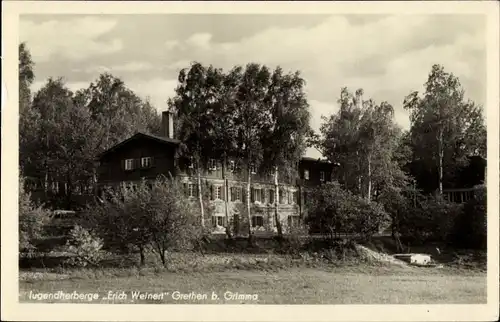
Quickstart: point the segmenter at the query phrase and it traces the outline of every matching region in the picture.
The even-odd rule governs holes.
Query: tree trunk
[[[205,225],[205,220],[204,209],[202,192],[201,177],[200,169],[198,166],[197,172],[198,190],[198,195],[200,207],[201,217],[201,225],[204,229]]]
[[[140,266],[144,266],[145,264],[145,253],[144,246],[142,245],[139,246],[140,256]]]
[[[439,195],[442,196],[443,194],[443,159],[444,155],[443,140],[443,130],[441,127],[439,131],[438,147],[439,151],[438,150],[439,156]]]
[[[372,156],[368,155],[368,165],[367,163],[368,169],[368,182],[367,195],[367,199],[369,203],[371,200],[372,181],[371,174],[371,157]]]
[[[228,204],[229,196],[230,196],[229,189],[228,180],[226,176],[226,169],[227,159],[228,158],[224,157],[223,165],[222,167],[223,171],[224,185],[224,190],[225,194],[224,198],[225,202],[225,213],[226,223],[225,227],[226,233],[228,239],[232,239],[229,220]]]
[[[251,173],[250,166],[247,167],[248,171],[247,192],[247,196],[246,200],[247,206],[248,228],[248,242],[249,246],[253,245],[252,227],[251,204]]]
[[[278,173],[278,167],[275,167],[274,181],[275,191],[275,206],[274,208],[275,220],[278,236],[281,239],[283,236],[282,226],[280,221],[279,218],[279,194]]]

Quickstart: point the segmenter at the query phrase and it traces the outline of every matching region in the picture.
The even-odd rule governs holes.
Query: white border
[[[82,1],[78,2],[10,1],[2,3],[2,173],[1,205],[2,209],[1,223],[2,228],[1,243],[3,247],[1,255],[2,291],[1,311],[3,320],[73,321],[84,320],[163,321],[167,320],[184,321],[198,320],[211,321],[273,320],[284,321],[302,321],[306,320],[327,321],[341,320],[350,321],[442,321],[446,320],[463,321],[482,321],[497,320],[499,312],[499,273],[498,269],[499,213],[499,95],[499,4],[493,1],[429,2],[378,2],[374,1],[332,2],[142,2],[135,1],[119,2]],[[480,305],[221,305],[115,305],[93,304],[18,304],[18,265],[17,252],[18,234],[17,223],[18,167],[18,94],[17,62],[18,58],[18,26],[19,14],[73,14],[227,13],[292,14],[325,14],[329,13],[346,14],[413,14],[417,13],[482,14],[487,20],[487,94],[486,109],[488,132],[488,165],[487,172],[488,198],[488,304]]]

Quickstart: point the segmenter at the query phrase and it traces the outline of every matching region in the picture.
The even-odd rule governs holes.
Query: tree
[[[307,146],[306,140],[311,130],[309,123],[310,117],[307,100],[304,91],[305,82],[298,71],[292,74],[284,74],[282,69],[278,67],[273,72],[266,99],[265,106],[266,110],[264,116],[266,116],[264,132],[262,136],[261,144],[264,150],[263,161],[263,167],[266,172],[270,170],[274,172],[275,200],[279,200],[279,183],[278,178],[280,171],[286,181],[294,180],[297,175],[297,165],[305,151]],[[275,203],[274,215],[279,237],[282,237],[282,228],[278,214],[278,202]]]
[[[74,100],[73,94],[65,85],[62,79],[49,79],[47,83],[36,95],[33,102],[33,108],[40,116],[40,125],[37,131],[40,155],[33,162],[37,164],[43,164],[45,176],[45,188],[47,192],[49,182],[63,183],[65,188],[59,193],[65,197],[65,205],[70,209],[73,194],[77,184],[81,182],[86,183],[91,181],[94,157],[99,152],[101,134],[99,125],[91,119],[91,115],[87,108]]]
[[[464,101],[464,92],[458,78],[452,74],[445,71],[443,67],[435,64],[432,68],[425,86],[425,91],[422,96],[417,92],[413,92],[404,99],[404,108],[410,112],[411,130],[411,140],[414,154],[413,159],[420,162],[429,170],[436,175],[438,192],[442,195],[443,187],[443,182],[451,182],[456,171],[467,162],[467,156],[476,155],[486,156],[486,130],[482,114],[482,108],[471,101]]]
[[[238,88],[242,73],[242,67],[237,67],[225,74],[220,69],[208,69],[212,73],[211,80],[208,85],[211,86],[211,90],[214,94],[215,99],[208,105],[207,112],[210,119],[209,127],[211,142],[210,150],[214,156],[221,156],[222,169],[224,180],[226,228],[226,233],[228,238],[232,238],[228,210],[229,188],[227,176],[227,171],[228,157],[235,155],[237,150],[236,145],[237,130],[235,122],[236,113],[235,112],[235,101]]]
[[[373,195],[378,196],[384,187],[401,187],[406,185],[407,180],[406,176],[399,166],[403,151],[398,151],[402,137],[402,133],[398,126],[394,123],[392,106],[385,102],[377,104],[372,100],[363,100],[363,89],[358,89],[355,94],[350,93],[347,88],[342,88],[339,101],[340,107],[339,111],[328,118],[325,118],[320,130],[322,135],[319,141],[320,149],[330,161],[340,164],[339,179],[346,189],[366,197],[369,202]]]
[[[90,110],[93,120],[97,122],[103,129],[104,134],[102,138],[101,149],[102,151],[118,143],[139,131],[159,135],[161,120],[156,110],[148,101],[144,101],[136,95],[133,91],[126,87],[125,83],[119,78],[107,73],[104,73],[86,89],[77,92],[77,99]]]
[[[21,115],[29,106],[31,102],[31,94],[30,87],[33,82],[35,77],[34,72],[34,63],[28,48],[27,49],[26,43],[21,43],[19,46],[19,111]]]
[[[48,212],[41,207],[34,205],[31,200],[29,192],[25,191],[24,187],[25,181],[24,177],[20,174],[19,181],[19,252],[30,252],[36,249],[35,244],[36,240],[42,236],[44,226],[47,222],[49,218]]]
[[[236,110],[235,124],[237,131],[238,165],[243,165],[247,176],[247,212],[249,228],[248,229],[248,242],[252,246],[253,240],[251,225],[251,207],[250,202],[252,175],[252,168],[258,168],[262,166],[264,148],[261,138],[265,134],[266,116],[265,104],[269,87],[271,73],[267,67],[252,63],[247,65],[243,73],[239,88],[237,93],[235,106]]]
[[[339,163],[339,180],[347,190],[361,192],[361,176],[360,169],[361,161],[359,155],[359,144],[358,137],[362,113],[359,103],[362,94],[362,90],[358,90],[356,96],[349,92],[347,88],[342,88],[340,97],[338,101],[340,108],[338,112],[328,117],[323,117],[323,123],[320,128],[321,136],[318,145],[320,151],[332,162]]]
[[[331,241],[340,238],[352,238],[360,237],[365,239],[382,230],[388,224],[388,217],[382,206],[374,202],[370,202],[344,189],[336,182],[330,182],[315,188],[312,198],[308,214],[307,221],[312,231],[319,233]]]
[[[133,245],[139,249],[141,256],[141,265],[145,264],[145,250],[148,246],[159,258],[163,265],[167,265],[167,250],[184,250],[193,248],[201,235],[202,230],[194,214],[190,204],[186,199],[181,185],[177,180],[160,177],[150,186],[144,181],[134,186],[123,186],[117,191],[109,192],[110,198],[97,207],[96,215],[94,219],[99,232],[107,243],[124,247],[128,245]]]
[[[212,153],[208,150],[213,136],[213,131],[210,122],[212,118],[209,114],[208,105],[216,101],[218,91],[217,86],[211,86],[214,84],[220,84],[220,73],[211,66],[207,69],[199,63],[194,62],[188,70],[186,69],[181,70],[178,78],[179,84],[176,89],[176,96],[169,100],[168,104],[177,117],[176,127],[177,137],[181,142],[179,152],[181,156],[187,156],[192,160],[193,166],[196,172],[198,184],[198,196],[201,214],[201,226],[205,227],[205,212],[203,200],[203,192],[201,178],[202,169],[205,168]]]

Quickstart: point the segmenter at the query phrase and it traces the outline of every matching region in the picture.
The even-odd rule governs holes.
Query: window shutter
[[[211,200],[214,200],[215,199],[214,194],[215,193],[214,190],[214,186],[212,185],[210,185],[210,192]]]
[[[220,199],[224,201],[225,200],[226,200],[225,190],[225,186],[221,186],[221,194]]]
[[[255,201],[255,189],[253,188],[251,188],[251,197],[250,201],[253,202]]]
[[[187,183],[183,183],[183,187],[185,196],[189,196],[188,185]]]
[[[155,164],[155,159],[156,158],[152,157],[150,159],[150,165],[152,168]]]
[[[125,160],[121,160],[121,166],[122,170],[125,170]]]
[[[246,189],[242,188],[241,189],[241,194],[242,200],[241,200],[244,204],[246,201],[247,195],[246,197],[247,192]]]

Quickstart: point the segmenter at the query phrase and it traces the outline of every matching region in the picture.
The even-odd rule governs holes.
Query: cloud
[[[395,107],[395,121],[404,128],[409,128],[408,114],[402,107],[403,98],[415,89],[421,91],[433,64],[440,64],[460,78],[468,97],[480,104],[485,104],[486,73],[485,54],[485,26],[484,17],[472,15],[406,15],[379,16],[375,19],[362,19],[356,22],[348,16],[334,16],[318,18],[312,23],[268,23],[263,26],[259,24],[261,17],[226,17],[224,24],[216,28],[210,23],[185,22],[191,28],[182,28],[180,22],[167,36],[160,32],[157,23],[137,23],[135,33],[130,32],[131,21],[127,21],[126,26],[116,25],[112,19],[82,18],[62,22],[28,23],[21,29],[22,39],[29,38],[36,44],[33,54],[36,64],[40,61],[37,56],[51,62],[38,65],[36,74],[44,66],[45,74],[61,73],[60,69],[74,71],[72,63],[57,60],[58,56],[79,61],[80,73],[73,73],[74,81],[82,81],[104,71],[108,71],[122,78],[128,86],[142,97],[148,97],[159,110],[166,109],[166,100],[174,94],[178,70],[189,66],[193,60],[227,69],[252,62],[265,64],[272,68],[280,65],[287,71],[299,70],[307,83],[306,88],[311,110],[311,125],[317,131],[322,123],[321,115],[329,116],[338,109],[336,102],[343,86],[353,91],[363,87],[366,98],[373,98],[376,102],[387,101]],[[111,30],[124,41],[123,50],[117,55],[101,57],[96,56],[119,48],[113,46],[113,41],[107,33]],[[147,52],[142,51],[145,34],[152,35]],[[251,25],[253,30],[244,32],[245,26]],[[78,20],[80,26],[72,28]]]
[[[56,56],[73,61],[80,62],[90,57],[118,52],[123,49],[123,42],[119,39],[112,39],[104,40],[99,38],[111,31],[116,25],[116,21],[109,19],[90,17],[85,17],[71,20],[53,20],[37,23],[27,20],[21,20],[20,27],[20,40],[26,42],[35,62],[46,62]]]
[[[334,105],[342,87],[346,86],[353,90],[363,87],[367,97],[372,97],[378,101],[387,101],[395,106],[398,123],[406,128],[409,124],[407,114],[401,107],[404,97],[412,91],[421,89],[433,64],[443,64],[446,70],[471,83],[485,83],[484,76],[476,71],[477,65],[485,64],[481,53],[485,51],[484,24],[479,17],[470,15],[455,16],[437,15],[402,15],[390,16],[363,24],[352,24],[346,16],[333,16],[312,27],[279,27],[270,28],[235,42],[216,42],[210,33],[202,33],[194,34],[176,48],[181,48],[185,60],[196,60],[226,68],[239,64],[254,62],[266,64],[272,67],[279,65],[289,70],[300,70],[306,80],[310,99]],[[472,99],[477,100],[485,99],[480,93],[471,92]],[[311,103],[314,121],[318,118],[317,111]]]
[[[143,99],[149,99],[150,103],[159,111],[167,110],[167,100],[175,95],[175,89],[177,85],[177,79],[171,79],[155,78],[146,80],[138,79],[128,79],[124,78],[124,81],[127,86]]]

